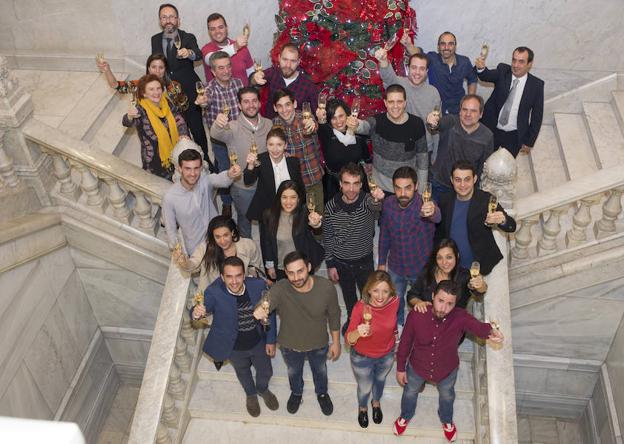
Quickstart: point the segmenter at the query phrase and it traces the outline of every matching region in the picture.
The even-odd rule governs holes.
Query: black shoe
[[[225,363],[222,361],[214,361],[214,366],[215,366],[217,371],[219,371],[223,365]]]
[[[223,205],[222,206],[222,216],[230,218],[232,217],[232,208],[231,204],[225,204]]]
[[[322,413],[327,416],[331,415],[333,412],[333,404],[330,397],[327,393],[316,396],[319,403]]]
[[[380,406],[378,407],[373,406],[372,409],[372,417],[373,421],[375,424],[379,424],[382,422],[383,418],[383,414]]]
[[[363,428],[367,428],[369,423],[368,414],[368,412],[366,411],[359,410],[358,415],[358,421],[359,425]]]
[[[292,393],[291,394],[287,402],[287,411],[292,414],[295,414],[298,410],[302,402],[302,395],[296,395]]]

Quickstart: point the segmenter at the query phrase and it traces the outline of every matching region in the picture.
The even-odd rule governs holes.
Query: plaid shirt
[[[240,111],[238,107],[237,91],[243,87],[242,81],[237,78],[232,78],[228,86],[224,87],[215,79],[211,80],[207,85],[206,89],[206,93],[209,98],[207,106],[204,110],[204,120],[208,128],[212,127],[214,121],[226,104],[230,107],[229,120],[236,120]]]
[[[316,84],[312,82],[308,75],[300,71],[296,80],[291,83],[287,86],[278,67],[271,67],[263,71],[267,82],[265,86],[268,86],[268,93],[267,102],[264,108],[264,116],[268,118],[274,118],[278,114],[274,111],[272,99],[274,92],[280,89],[288,88],[294,95],[298,105],[300,108],[305,101],[310,103],[313,116],[317,110],[318,94],[318,88]]]
[[[436,204],[434,215],[426,219],[419,216],[423,201],[417,192],[410,204],[405,208],[401,208],[397,198],[393,195],[384,199],[380,225],[378,265],[386,265],[386,260],[389,269],[400,276],[417,278],[432,252],[435,226],[441,219],[441,213]]]
[[[273,124],[280,126],[284,129],[287,137],[287,144],[286,151],[289,155],[299,158],[303,182],[306,187],[313,185],[321,181],[323,175],[318,138],[315,132],[309,135],[304,134],[304,128],[302,114],[300,111],[295,111],[295,116],[292,122],[288,123],[278,115],[273,120]]]

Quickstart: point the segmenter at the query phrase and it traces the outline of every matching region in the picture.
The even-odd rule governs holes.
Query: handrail
[[[46,151],[60,155],[72,161],[86,165],[92,170],[111,178],[136,190],[143,192],[149,197],[153,204],[160,204],[163,196],[170,186],[171,182],[152,174],[113,155],[92,147],[88,143],[71,137],[63,132],[31,117],[24,125],[22,131],[25,137],[41,146]]]
[[[173,258],[170,264],[150,347],[142,383],[129,436],[129,444],[137,444],[154,443],[163,426],[161,422],[161,413],[166,406],[167,389],[170,382],[172,370],[176,365],[174,361],[181,325],[186,307],[186,303],[191,277],[182,275]]]

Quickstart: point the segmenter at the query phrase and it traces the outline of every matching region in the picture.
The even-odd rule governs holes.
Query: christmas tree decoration
[[[299,48],[301,55],[301,67],[320,88],[332,89],[334,97],[344,100],[349,106],[357,95],[361,98],[361,118],[385,111],[382,93],[382,83],[374,54],[377,49],[384,47],[388,48],[388,58],[397,73],[404,74],[407,55],[403,46],[396,42],[407,32],[413,40],[417,29],[415,11],[409,6],[409,1],[397,0],[279,0],[279,14],[275,18],[278,29],[271,55],[273,63],[277,64],[280,51],[285,44],[292,43]],[[396,44],[390,45],[393,40]]]

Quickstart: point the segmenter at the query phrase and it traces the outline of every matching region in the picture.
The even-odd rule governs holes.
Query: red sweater
[[[477,320],[465,310],[456,307],[443,319],[437,319],[432,313],[432,307],[428,306],[426,314],[411,310],[408,316],[402,333],[397,355],[397,371],[405,372],[408,357],[410,366],[419,376],[431,382],[438,383],[446,377],[459,366],[458,345],[460,339],[464,332],[469,332],[484,339],[490,335],[491,325]]]
[[[371,335],[366,337],[360,337],[353,347],[357,353],[372,358],[376,358],[384,356],[392,350],[395,344],[395,336],[397,320],[397,312],[399,301],[398,297],[393,297],[387,304],[382,307],[375,307],[371,305],[371,312],[372,316],[371,325]],[[363,323],[363,309],[364,303],[360,300],[355,305],[352,311],[350,322],[345,335],[345,339],[350,332],[356,330],[358,325]]]

